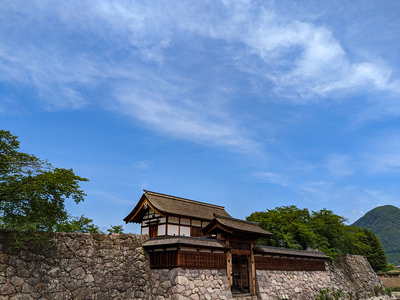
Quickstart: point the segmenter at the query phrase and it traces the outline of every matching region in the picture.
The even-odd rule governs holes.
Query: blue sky
[[[290,205],[317,211],[325,207],[353,222],[378,205],[400,205],[400,1],[395,1],[242,1],[11,1],[3,0],[1,9],[0,84],[0,126],[20,137],[21,150],[49,160],[54,166],[74,169],[75,173],[91,180],[81,185],[87,194],[85,202],[78,205],[68,202],[67,207],[72,215],[86,215],[104,230],[111,224],[120,225],[139,199],[145,189],[225,206],[232,216],[243,219],[253,212]],[[125,231],[138,232],[138,225],[126,225]]]

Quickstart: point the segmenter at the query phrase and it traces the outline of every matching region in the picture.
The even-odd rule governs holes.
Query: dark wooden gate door
[[[158,233],[158,226],[156,225],[151,225],[149,228],[149,237],[152,238],[157,237]]]
[[[232,292],[235,293],[248,293],[249,291],[249,285],[248,262],[248,256],[246,255],[232,255],[232,273],[233,279]]]

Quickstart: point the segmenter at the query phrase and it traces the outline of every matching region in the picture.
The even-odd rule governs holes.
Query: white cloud
[[[131,206],[132,205],[132,201],[131,200],[123,199],[117,197],[113,194],[101,191],[90,191],[89,190],[88,195],[94,195],[93,199],[94,198],[100,198],[99,201],[111,202],[111,203],[123,205],[127,205]]]
[[[235,80],[230,78],[226,87],[210,81],[198,84],[198,77],[189,77],[179,67],[185,63],[193,75],[197,72],[198,61],[192,61],[189,52],[183,58],[180,51],[186,51],[187,44],[195,44],[192,49],[211,56],[212,52],[207,52],[209,44],[221,44],[215,51],[227,77],[238,71],[253,73],[257,85],[268,85],[268,90],[296,101],[308,101],[312,98],[329,95],[355,89],[364,91],[375,90],[391,91],[397,95],[400,91],[400,81],[393,78],[393,67],[378,59],[374,61],[359,57],[351,59],[332,29],[306,20],[286,18],[274,10],[273,5],[247,1],[232,3],[211,2],[199,4],[179,2],[172,7],[169,2],[149,3],[108,2],[104,1],[54,4],[50,1],[32,1],[25,5],[9,2],[4,11],[4,16],[19,15],[21,19],[4,18],[9,33],[0,53],[3,70],[0,80],[35,87],[44,108],[49,110],[72,109],[81,109],[89,105],[97,105],[107,109],[111,107],[153,129],[175,137],[207,144],[224,146],[244,152],[256,151],[259,146],[241,126],[238,112],[233,113],[229,110],[234,98],[226,92],[238,88]],[[200,90],[211,90],[207,96],[196,98],[196,93]],[[351,170],[339,170],[330,165],[331,172],[343,175]],[[103,94],[104,85],[115,98]],[[390,114],[392,110],[382,110],[381,114]],[[391,157],[387,157],[388,164],[393,164]],[[218,102],[216,110],[211,101]],[[245,86],[244,90],[252,88]]]
[[[149,161],[140,161],[136,163],[135,166],[136,168],[144,170],[144,169],[148,169],[151,164],[151,162]]]
[[[368,197],[371,203],[374,207],[390,204],[397,206],[400,204],[400,202],[396,194],[390,194],[390,192],[386,190],[380,190],[364,189],[363,191]]]
[[[353,174],[353,169],[351,159],[350,157],[346,155],[337,154],[333,154],[328,157],[327,162],[327,168],[331,174],[335,176],[342,177],[348,176]]]
[[[370,141],[368,149],[362,156],[362,162],[363,166],[368,172],[373,173],[385,173],[389,172],[400,173],[400,134],[395,134],[379,137]]]
[[[280,174],[272,172],[254,172],[253,175],[254,176],[259,179],[265,181],[270,182],[277,185],[286,186],[284,187],[289,186],[290,182],[290,180],[284,176]]]
[[[253,24],[254,28],[249,34],[249,38],[243,40],[268,66],[268,70],[271,74],[265,75],[276,84],[275,92],[282,95],[299,95],[305,100],[310,96],[323,96],[340,94],[357,90],[379,90],[400,93],[400,82],[391,78],[392,69],[381,62],[370,61],[352,62],[338,40],[334,38],[332,32],[323,27],[319,27],[309,23],[295,21],[285,24],[279,24],[275,19],[267,25],[260,23]]]
[[[344,72],[343,76],[339,77],[334,81],[328,83],[314,88],[315,92],[322,95],[332,92],[350,90],[365,88],[372,90],[391,91],[396,93],[400,93],[400,82],[395,80],[391,80],[391,76],[392,70],[388,67],[379,63],[367,62],[360,63],[349,64],[347,70],[343,70]]]
[[[176,105],[176,100],[168,100],[161,92],[157,95],[148,91],[125,90],[119,92],[116,96],[120,105],[118,109],[128,115],[140,120],[142,123],[156,131],[166,133],[179,138],[205,144],[221,146],[227,146],[231,149],[241,152],[252,152],[256,151],[258,147],[257,143],[247,138],[230,118],[222,112],[214,111],[212,107],[189,100],[183,101],[178,101],[180,105]]]
[[[157,5],[148,4],[98,1],[94,4],[85,2],[73,6],[66,4],[55,6],[50,2],[41,2],[24,11],[32,21],[39,20],[39,26],[46,26],[45,21],[52,21],[58,24],[63,37],[67,34],[86,34],[96,38],[105,45],[105,50],[113,52],[120,51],[128,56],[139,56],[145,61],[151,61],[162,65],[166,56],[165,52],[180,39],[189,35],[190,39],[196,40],[199,35],[211,40],[223,40],[231,46],[223,50],[226,54],[239,59],[238,66],[245,62],[251,62],[251,56],[255,53],[263,62],[266,73],[256,75],[270,79],[275,85],[275,92],[285,95],[296,94],[306,98],[310,95],[322,96],[347,89],[374,89],[400,92],[400,81],[391,79],[392,69],[379,61],[359,60],[352,62],[340,42],[329,28],[315,25],[309,21],[293,20],[283,18],[271,7],[261,7],[255,2],[243,2],[232,5],[225,5],[224,10],[209,10],[210,6],[221,9],[221,3],[198,5],[178,3],[172,7],[168,2]],[[7,58],[12,52],[6,50],[5,60],[9,61],[22,58],[17,68],[13,68],[12,73],[17,73],[21,66],[28,62],[34,63],[39,61],[45,65],[36,64],[33,69],[42,71],[40,75],[31,70],[36,80],[58,80],[66,84],[72,80],[80,82],[91,81],[100,71],[99,66],[91,73],[86,60],[82,62],[77,58],[62,65],[65,55],[47,55],[51,52],[45,51],[44,57],[25,57],[30,52],[23,52]],[[260,65],[260,60],[254,60],[251,65]],[[39,49],[31,44],[34,55]],[[76,70],[69,68],[65,70],[65,66],[75,66]],[[51,51],[57,50],[51,43]],[[235,53],[227,51],[235,48]],[[232,48],[235,43],[239,46]]]
[[[333,193],[332,194],[334,184],[331,182],[327,182],[321,181],[319,182],[311,182],[302,184],[299,188],[300,188],[299,192],[307,201],[312,202],[329,202],[335,197]]]

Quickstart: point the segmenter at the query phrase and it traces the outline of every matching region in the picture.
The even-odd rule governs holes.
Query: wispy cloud
[[[115,204],[126,205],[132,205],[132,201],[131,200],[123,199],[117,197],[113,194],[107,193],[109,192],[97,191],[90,191],[89,190],[88,195],[93,195],[94,197],[92,198],[100,198],[99,201],[103,201],[110,202]]]
[[[278,185],[284,186],[286,187],[290,185],[290,181],[288,177],[287,179],[284,175],[272,172],[254,172],[252,175],[260,180],[265,181]]]
[[[213,146],[221,146],[243,152],[259,151],[261,143],[254,138],[255,127],[251,123],[241,124],[242,112],[231,109],[237,99],[232,91],[240,88],[243,94],[253,92],[253,86],[262,86],[259,97],[265,102],[286,98],[294,102],[307,102],[326,97],[335,98],[357,91],[384,91],[399,96],[400,82],[392,66],[381,58],[373,59],[348,54],[345,46],[330,28],[313,22],[311,18],[289,19],[273,8],[275,4],[265,4],[255,1],[190,3],[180,2],[173,6],[168,2],[136,4],[119,1],[104,1],[54,4],[50,1],[32,1],[22,4],[14,1],[6,3],[3,12],[3,23],[8,33],[0,54],[3,70],[0,81],[36,88],[38,103],[47,110],[61,110],[82,109],[91,105],[113,110],[130,117],[147,127],[170,136]],[[236,86],[235,74],[251,78],[253,85]],[[217,68],[211,65],[203,66],[209,59],[217,62]],[[245,106],[246,115],[258,114]],[[393,110],[381,110],[380,114],[393,114]],[[202,59],[192,59],[191,53],[200,55]],[[198,96],[204,89],[210,92]],[[204,66],[203,74],[196,74]],[[220,84],[225,76],[227,84]]]
[[[335,153],[330,155],[327,160],[327,168],[330,173],[335,176],[342,177],[348,176],[353,174],[353,169],[351,158],[347,155],[343,155]]]
[[[394,195],[381,190],[364,189],[366,190],[362,191],[369,197],[374,206],[378,206],[390,204],[398,206],[400,202],[396,196]]]
[[[120,105],[119,110],[130,116],[136,118],[154,130],[169,134],[175,137],[189,140],[200,143],[211,143],[211,145],[226,146],[241,152],[253,152],[257,150],[257,143],[247,138],[245,134],[241,133],[235,122],[221,112],[217,112],[207,105],[188,100],[184,101],[179,101],[179,105],[175,105],[175,99],[168,99],[161,93],[157,96],[150,92],[152,95],[138,91],[130,90],[126,90],[116,96]]]
[[[136,163],[135,166],[137,168],[143,170],[148,169],[151,164],[151,162],[149,161],[140,161]]]
[[[400,136],[398,133],[379,137],[369,142],[369,146],[368,150],[364,152],[361,159],[364,167],[368,172],[375,173],[400,173]]]

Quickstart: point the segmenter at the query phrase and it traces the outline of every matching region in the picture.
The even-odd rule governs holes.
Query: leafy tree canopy
[[[55,232],[69,232],[90,233],[104,233],[98,226],[93,223],[93,219],[88,218],[83,215],[79,217],[75,217],[69,216],[68,219],[56,225],[54,229]],[[124,233],[123,229],[123,225],[115,225],[117,226],[110,225],[110,228],[105,230],[109,233],[113,233],[122,234]]]
[[[101,232],[98,226],[93,223],[93,219],[88,218],[83,215],[79,216],[81,217],[75,217],[69,216],[68,219],[57,224],[56,225],[54,229],[55,232],[70,232],[91,233],[101,233]]]
[[[107,232],[112,233],[122,234],[124,233],[123,228],[123,226],[121,225],[114,225],[116,226],[110,225],[110,229],[107,229]]]
[[[375,271],[381,270],[386,267],[386,257],[378,238],[369,230],[362,230],[356,227],[345,225],[346,219],[333,213],[332,211],[325,209],[315,212],[314,210],[310,213],[308,209],[300,209],[295,206],[284,206],[262,212],[256,212],[247,217],[247,220],[259,223],[260,227],[274,234],[269,240],[261,240],[260,243],[267,244],[272,246],[306,250],[311,248],[321,250],[327,255],[333,258],[341,254],[357,254],[366,256]]]
[[[85,194],[79,184],[82,181],[88,181],[88,179],[75,175],[72,169],[56,168],[46,161],[44,161],[31,154],[23,153],[19,151],[19,142],[16,136],[5,130],[0,130],[0,228],[8,230],[15,230],[19,232],[53,231],[58,226],[68,220],[69,216],[65,208],[65,200],[69,198],[78,203],[84,200]]]

